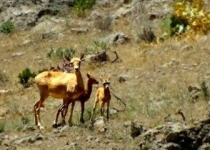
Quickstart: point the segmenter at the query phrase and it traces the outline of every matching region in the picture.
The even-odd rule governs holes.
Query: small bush
[[[111,30],[111,26],[113,21],[113,19],[109,14],[108,16],[100,18],[96,21],[95,25],[98,29],[103,30]]]
[[[94,41],[91,43],[92,44],[88,46],[85,51],[87,54],[90,54],[98,51],[110,49],[109,48],[107,44],[108,43],[98,41]]]
[[[29,68],[27,68],[23,70],[21,74],[20,72],[18,76],[19,80],[19,83],[25,86],[28,82],[30,78],[34,78],[36,75],[36,73],[32,72],[31,72]]]
[[[208,88],[205,81],[202,81],[201,84],[201,90],[204,98],[207,100],[209,99],[209,93]]]
[[[0,85],[6,83],[4,82],[8,81],[8,77],[6,75],[4,71],[0,70]]]
[[[95,3],[96,0],[75,0],[74,2],[73,11],[79,16],[84,16],[85,14],[85,10],[88,9],[92,8],[92,7]]]
[[[47,55],[47,57],[52,58],[63,58],[64,56],[71,57],[75,54],[75,50],[71,49],[72,48],[68,49],[64,49],[60,48],[56,49],[55,48],[51,48],[51,50]]]
[[[5,123],[6,125],[5,121],[1,121],[0,124],[0,133],[3,133],[5,130]]]
[[[19,131],[23,130],[26,125],[30,123],[30,118],[26,116],[22,116],[20,122],[19,121],[16,125],[16,130]]]
[[[154,42],[156,39],[156,37],[154,33],[150,27],[148,28],[143,28],[143,30],[141,34],[139,35],[142,40],[149,43]]]
[[[1,25],[0,31],[4,33],[9,33],[13,32],[15,28],[13,23],[10,21],[8,21],[4,23]]]

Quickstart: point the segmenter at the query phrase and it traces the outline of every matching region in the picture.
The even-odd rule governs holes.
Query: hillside
[[[81,15],[78,11],[73,9],[73,2],[65,0],[60,1],[38,0],[36,5],[31,1],[12,1],[3,0],[0,4],[0,25],[9,20],[14,23],[15,29],[11,34],[0,33],[0,149],[7,150],[22,150],[27,149],[36,150],[41,149],[45,150],[52,149],[73,149],[77,150],[82,149],[121,149],[125,150],[144,149],[139,145],[147,139],[142,140],[139,134],[132,138],[133,125],[142,127],[147,130],[169,123],[173,125],[179,124],[190,127],[209,116],[208,93],[210,74],[210,50],[209,46],[210,34],[194,34],[192,38],[185,34],[151,42],[144,41],[141,37],[144,28],[150,26],[158,40],[165,35],[164,27],[166,23],[164,19],[173,12],[173,0],[155,0],[151,1],[135,0],[118,0],[114,3],[110,0],[98,0],[92,8],[88,9]],[[86,83],[86,73],[89,73],[100,81],[101,76],[110,77],[110,88],[126,105],[125,111],[123,104],[112,95],[110,107],[110,122],[103,122],[100,127],[91,128],[89,119],[92,109],[97,86],[94,86],[91,97],[85,106],[85,123],[81,125],[79,121],[80,111],[80,103],[76,103],[73,118],[74,125],[70,127],[68,125],[54,129],[52,125],[58,108],[62,101],[49,97],[45,102],[45,107],[41,112],[41,118],[46,130],[40,131],[34,124],[33,104],[39,99],[39,92],[32,79],[30,84],[26,89],[19,81],[18,75],[27,68],[36,73],[41,70],[62,64],[62,58],[54,57],[48,57],[52,50],[75,50],[74,56],[79,57],[81,53],[85,54],[85,59],[81,64],[82,75]],[[104,50],[110,59],[104,61],[93,61],[88,58],[99,53]],[[177,113],[180,108],[186,120]],[[152,141],[149,141],[146,149],[151,149]],[[116,56],[113,51],[117,52],[119,58],[113,62]],[[207,11],[210,2],[205,1]],[[99,110],[96,117],[100,119]]]

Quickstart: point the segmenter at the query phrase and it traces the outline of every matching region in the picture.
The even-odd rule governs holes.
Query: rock
[[[6,89],[8,90],[4,89],[2,90],[0,90],[0,95],[5,95],[13,93],[12,92],[12,90]]]
[[[126,127],[128,127],[132,125],[132,122],[130,120],[125,122],[122,124]]]
[[[120,76],[119,75],[118,80],[121,84],[122,83],[126,81],[126,79],[124,77]]]
[[[103,39],[101,39],[101,41],[107,43],[108,45],[117,44],[122,44],[129,40],[129,37],[123,33],[114,33],[116,34],[111,34],[111,35]]]
[[[206,143],[202,145],[197,149],[200,150],[210,150],[210,144],[208,143]]]
[[[131,5],[129,5],[125,7],[121,7],[117,10],[116,10],[112,16],[114,19],[120,18],[126,16],[126,15],[130,15],[135,9],[135,6]]]
[[[166,150],[181,150],[181,148],[178,144],[172,143],[166,143],[168,144],[164,144],[162,148],[164,148]]]
[[[97,118],[96,118],[93,125],[96,130],[100,133],[103,133],[107,131],[107,127],[105,122],[105,118],[103,117],[99,117]]]
[[[102,50],[103,51],[98,52],[95,54],[89,54],[85,56],[84,60],[88,62],[105,62],[109,60],[109,58],[107,54],[106,55],[106,51]]]
[[[86,28],[71,28],[71,31],[77,33],[85,33],[89,30]]]
[[[51,20],[45,20],[41,22],[32,29],[32,32],[37,33],[39,33],[47,35],[46,37],[50,37],[48,35],[50,34],[50,36],[53,34],[58,34],[65,30],[65,28],[64,21],[61,19],[54,19],[52,16]],[[59,25],[58,23],[59,21]]]
[[[143,126],[141,125],[136,125],[136,124],[132,122],[131,125],[131,134],[130,134],[132,138],[134,138],[140,135],[141,135],[141,134],[143,131]]]
[[[42,134],[38,133],[37,134],[28,136],[20,137],[15,140],[14,141],[15,144],[20,144],[28,142],[29,143],[35,143],[37,141],[45,139],[44,138],[44,136]]]
[[[12,57],[19,57],[24,55],[26,53],[22,52],[16,52],[18,53],[14,53],[13,52]]]
[[[190,93],[190,97],[194,100],[196,100],[200,97],[202,93],[201,94],[201,90],[200,86],[196,85],[189,85],[188,88],[188,92]]]

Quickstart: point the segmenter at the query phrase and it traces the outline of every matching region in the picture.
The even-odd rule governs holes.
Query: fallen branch
[[[183,120],[184,123],[186,121],[186,119],[183,112],[182,113],[181,107],[177,112],[176,114],[182,115],[181,116]]]
[[[110,62],[113,63],[117,61],[119,57],[116,51],[112,51],[116,56],[117,57]]]
[[[125,102],[123,102],[123,100],[116,95],[110,87],[111,91],[110,89],[112,95],[125,106],[123,110],[120,111],[124,111],[125,111],[126,107],[127,106]],[[114,109],[117,110],[116,108]],[[119,111],[121,110],[118,110]]]

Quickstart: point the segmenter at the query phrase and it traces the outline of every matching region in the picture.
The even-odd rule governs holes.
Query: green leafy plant
[[[60,48],[56,49],[57,48],[51,48],[51,50],[47,55],[47,57],[52,58],[63,58],[64,56],[71,57],[75,54],[75,50],[71,49],[72,48],[68,49],[64,49]]]
[[[75,0],[74,2],[73,11],[79,16],[84,16],[86,8],[87,9],[93,8],[92,7],[95,3],[96,0]]]
[[[101,50],[106,50],[110,48],[108,47],[107,43],[99,41],[94,41],[91,43],[92,44],[88,46],[85,51],[87,52],[85,53],[91,53]]]
[[[10,21],[6,21],[8,22],[3,23],[0,28],[0,31],[4,33],[9,33],[13,32],[15,28],[14,24]]]
[[[29,68],[27,68],[23,70],[21,74],[20,72],[18,76],[19,80],[19,83],[23,85],[26,85],[28,82],[30,78],[34,78],[36,75],[36,73],[32,72],[31,71]]]

